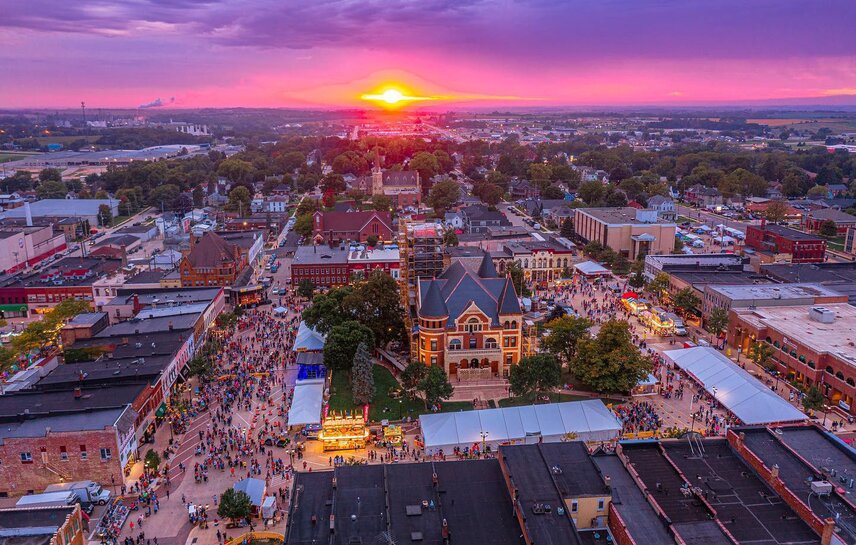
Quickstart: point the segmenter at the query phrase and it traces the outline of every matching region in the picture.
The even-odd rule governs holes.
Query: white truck
[[[45,493],[24,495],[16,502],[16,507],[37,507],[54,506],[70,506],[80,501],[77,495],[69,491],[53,491]]]
[[[49,486],[45,489],[45,493],[58,492],[70,492],[76,495],[82,505],[106,505],[110,500],[112,495],[110,491],[105,489],[99,484],[90,480],[83,480],[74,482],[54,484]]]

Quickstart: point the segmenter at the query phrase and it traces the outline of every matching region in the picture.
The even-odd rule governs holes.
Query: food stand
[[[359,449],[364,448],[369,436],[369,431],[362,414],[336,416],[331,414],[323,421],[321,431],[319,435],[324,451]]]
[[[389,424],[383,427],[383,443],[387,446],[392,446],[399,447],[402,445],[403,437],[403,431],[400,425]]]

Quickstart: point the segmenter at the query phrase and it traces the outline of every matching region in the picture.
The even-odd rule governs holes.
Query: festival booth
[[[279,317],[286,315],[288,313],[288,309],[287,308],[282,306],[279,306],[273,309],[274,316],[275,315]]]
[[[426,453],[432,455],[440,452],[451,453],[454,448],[479,450],[483,447],[493,450],[502,445],[515,444],[532,444],[542,442],[559,442],[573,440],[592,442],[610,441],[617,438],[622,428],[621,423],[602,401],[597,399],[582,401],[447,413],[424,414],[419,417]]]
[[[382,440],[383,444],[387,446],[394,446],[398,447],[402,445],[404,436],[402,427],[399,425],[384,423],[382,426],[382,431],[383,435]]]
[[[624,307],[634,315],[638,315],[643,312],[649,310],[649,304],[647,300],[643,299],[637,294],[631,291],[626,291],[622,296],[621,301]]]
[[[369,432],[364,415],[360,413],[356,414],[347,414],[337,415],[331,412],[323,421],[319,438],[322,442],[323,451],[362,449],[368,440]]]
[[[575,271],[584,276],[589,277],[593,277],[609,275],[610,271],[601,265],[593,261],[585,261],[574,265]]]
[[[659,392],[659,382],[656,376],[650,373],[649,373],[647,377],[639,382],[631,391],[631,395],[635,397],[644,396],[657,395]]]
[[[252,512],[254,516],[261,516],[261,511],[266,495],[266,485],[265,480],[253,478],[246,478],[237,482],[233,485],[233,489],[237,492],[244,492],[249,497],[252,508]]]
[[[767,386],[713,348],[698,346],[689,348],[665,351],[664,356],[677,367],[683,370],[698,383],[724,407],[747,425],[756,425],[804,421],[808,417],[795,407],[772,391]]]
[[[295,352],[314,351],[323,351],[326,340],[325,336],[311,328],[302,320],[299,325],[292,350]]]

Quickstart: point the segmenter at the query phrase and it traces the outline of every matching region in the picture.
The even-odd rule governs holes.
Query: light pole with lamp
[[[481,431],[480,434],[482,441],[482,455],[484,455],[486,438],[489,436],[489,432],[485,431]]]

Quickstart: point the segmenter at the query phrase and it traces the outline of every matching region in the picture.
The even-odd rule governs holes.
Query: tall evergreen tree
[[[373,365],[370,354],[365,343],[360,343],[354,356],[351,377],[351,384],[354,403],[357,405],[362,405],[370,403],[375,393],[375,387],[373,373]]]

